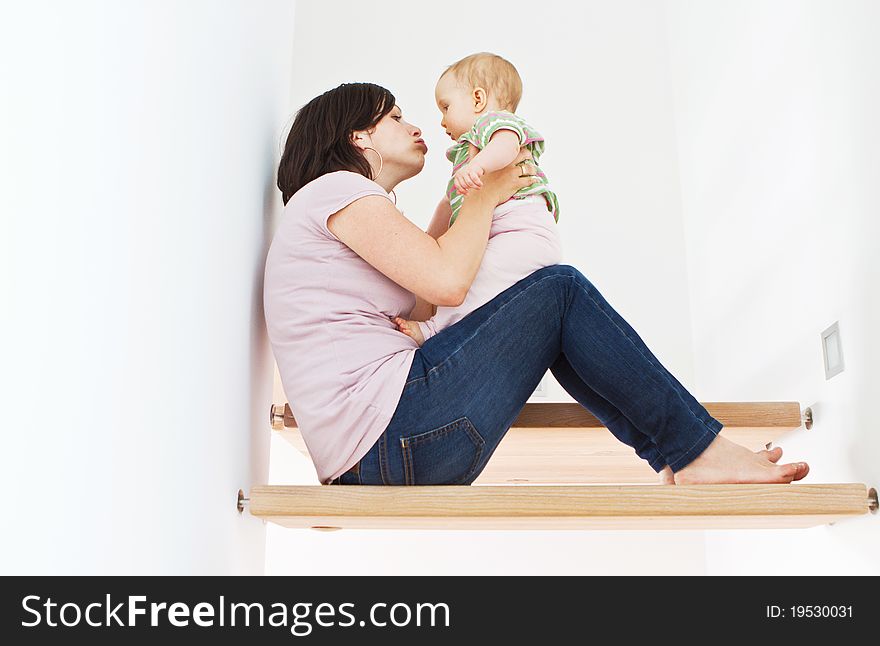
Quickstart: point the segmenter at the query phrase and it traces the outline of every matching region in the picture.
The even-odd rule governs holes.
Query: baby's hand
[[[416,321],[411,321],[398,317],[392,317],[392,319],[399,331],[414,339],[420,347],[424,344],[425,340],[420,328]]]
[[[470,188],[482,188],[483,184],[480,178],[485,173],[484,169],[477,164],[469,162],[463,165],[454,175],[454,184],[458,192],[463,195],[467,195]]]

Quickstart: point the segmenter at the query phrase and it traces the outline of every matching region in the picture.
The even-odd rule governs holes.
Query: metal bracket
[[[250,499],[247,497],[245,497],[243,490],[239,489],[237,495],[237,502],[236,506],[239,513],[243,512],[245,504],[248,504]]]
[[[270,425],[273,430],[283,430],[284,426],[284,411],[285,407],[284,404],[275,404],[273,403],[270,408],[270,412],[269,419]]]
[[[868,507],[871,513],[874,514],[878,513],[878,507],[880,507],[880,504],[878,504],[878,493],[875,488],[871,487],[868,491]]]
[[[805,426],[808,430],[812,428],[813,422],[813,414],[811,408],[807,407],[801,414],[801,419]]]

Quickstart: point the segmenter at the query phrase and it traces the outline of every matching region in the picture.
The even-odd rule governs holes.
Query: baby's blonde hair
[[[489,91],[495,98],[501,108],[510,112],[515,112],[522,95],[522,82],[519,74],[514,66],[508,61],[500,56],[486,52],[480,52],[468,56],[454,63],[446,68],[440,78],[451,72],[457,80],[468,83],[470,89],[482,87]]]

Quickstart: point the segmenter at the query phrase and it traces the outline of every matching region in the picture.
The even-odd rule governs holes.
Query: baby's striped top
[[[472,129],[460,136],[455,144],[446,151],[447,158],[453,163],[453,175],[468,161],[469,143],[481,150],[488,144],[493,134],[499,130],[506,129],[513,131],[519,136],[521,146],[527,146],[532,155],[532,161],[537,168],[536,175],[538,180],[533,185],[519,190],[509,199],[520,199],[530,195],[541,194],[545,197],[548,209],[557,223],[559,218],[559,207],[556,195],[549,187],[548,179],[538,165],[540,156],[544,151],[544,138],[521,118],[513,113],[505,111],[493,111],[480,116],[476,121]],[[450,227],[455,220],[463,202],[463,197],[455,188],[454,181],[450,178],[446,194],[452,209]]]

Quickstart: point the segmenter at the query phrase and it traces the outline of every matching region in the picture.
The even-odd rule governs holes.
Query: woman
[[[437,305],[460,305],[481,264],[495,207],[532,182],[535,169],[524,150],[510,167],[483,176],[483,188],[470,192],[452,228],[436,213],[426,234],[394,207],[393,188],[422,170],[427,149],[417,127],[406,122],[390,91],[369,83],[344,84],[313,99],[297,113],[279,165],[278,182],[286,209],[267,256],[264,291],[267,327],[286,395],[322,483],[377,485],[470,484],[477,478],[548,368],[570,394],[653,467],[664,483],[792,482],[807,475],[806,463],[777,464],[782,450],[753,452],[718,435],[722,427],[658,361],[641,339],[582,274],[569,264],[540,268],[420,346],[396,328],[393,317],[426,320]]]

